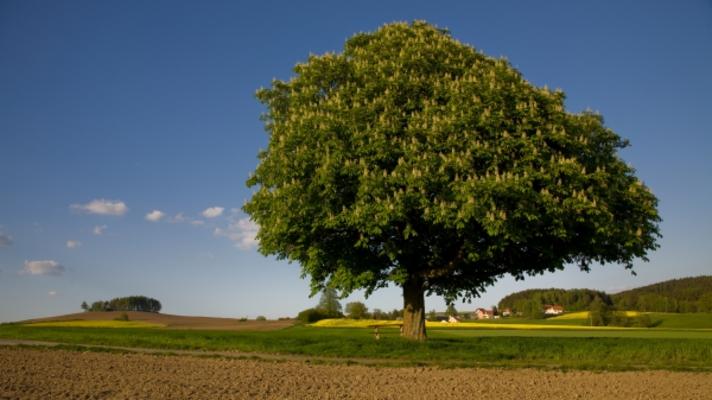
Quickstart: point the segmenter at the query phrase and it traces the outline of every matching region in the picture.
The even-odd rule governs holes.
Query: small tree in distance
[[[342,306],[337,295],[335,288],[326,287],[323,291],[317,307],[318,309],[323,311],[327,315],[332,317],[340,316],[342,312]]]
[[[312,56],[294,68],[295,76],[287,81],[276,80],[256,94],[268,111],[263,117],[270,141],[266,150],[259,152],[259,165],[246,183],[257,190],[243,208],[259,226],[259,249],[261,253],[299,262],[304,275],[310,277],[313,295],[327,286],[340,290],[343,296],[363,287],[367,295],[392,283],[403,288],[403,336],[418,340],[425,340],[425,294],[437,294],[451,302],[458,298],[472,299],[507,273],[517,278],[558,270],[573,262],[587,272],[593,263],[619,263],[631,269],[634,261],[657,247],[658,227],[657,199],[616,152],[629,144],[605,125],[601,116],[591,112],[576,114],[565,111],[563,92],[534,86],[505,60],[491,58],[453,38],[446,30],[418,21],[385,25],[373,33],[360,33],[347,40],[343,53]]]
[[[349,318],[356,319],[361,319],[367,317],[368,309],[366,305],[362,302],[357,301],[355,302],[351,302],[346,305],[346,312]]]
[[[608,325],[611,320],[613,311],[610,309],[609,305],[602,301],[597,297],[590,305],[589,315],[589,319],[590,325],[595,326],[604,326]]]
[[[81,309],[86,312],[87,311],[89,311],[89,307],[86,301],[83,301],[81,305]]]

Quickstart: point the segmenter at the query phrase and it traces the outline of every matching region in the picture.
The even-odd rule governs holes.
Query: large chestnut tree
[[[601,116],[592,112],[570,113],[564,109],[564,93],[534,86],[505,60],[492,58],[457,40],[446,31],[423,22],[388,24],[371,33],[360,33],[346,41],[343,52],[309,56],[308,61],[296,65],[290,81],[276,80],[256,94],[267,110],[263,117],[270,141],[247,185],[256,189],[244,209],[259,226],[259,249],[263,254],[298,262],[316,292],[328,285],[346,294],[362,287],[368,293],[394,283],[402,288],[404,301],[404,337],[425,340],[424,295],[437,294],[448,300],[473,298],[506,274],[518,277],[562,269],[571,262],[587,272],[592,264],[621,263],[625,268],[657,247],[658,227],[657,199],[617,153],[628,143],[605,125]]]

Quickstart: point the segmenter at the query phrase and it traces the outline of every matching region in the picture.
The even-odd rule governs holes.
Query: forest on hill
[[[699,276],[665,281],[625,291],[610,295],[615,307],[619,309],[658,312],[712,312],[712,276]]]
[[[509,308],[516,312],[528,317],[538,317],[546,304],[560,304],[567,312],[589,310],[592,303],[598,299],[604,304],[619,310],[628,310],[648,312],[712,312],[712,276],[694,277],[669,280],[613,294],[608,294],[604,292],[590,289],[528,289],[510,294],[501,299],[498,305],[500,309]]]
[[[501,310],[508,308],[517,313],[521,313],[524,316],[534,318],[539,317],[543,310],[545,305],[551,305],[555,304],[560,305],[567,311],[581,311],[588,310],[592,302],[597,299],[606,304],[613,305],[609,295],[602,291],[598,291],[590,289],[563,289],[551,288],[549,289],[529,289],[511,294],[506,296],[499,301],[498,308]]]

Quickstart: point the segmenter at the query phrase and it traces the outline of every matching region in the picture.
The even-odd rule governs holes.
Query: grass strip
[[[377,359],[408,366],[419,365],[450,367],[525,367],[598,370],[630,370],[651,369],[712,371],[712,339],[696,338],[686,339],[621,337],[537,336],[504,336],[500,330],[497,335],[486,336],[479,330],[430,330],[428,342],[416,343],[399,338],[398,329],[381,329],[381,340],[375,340],[371,329],[321,328],[298,326],[271,332],[238,332],[125,328],[121,329],[62,327],[36,327],[4,324],[0,329],[0,338],[59,342],[71,345],[100,345],[167,350],[237,351],[251,353],[299,355],[318,358],[349,359]],[[668,331],[669,335],[680,334],[675,331]],[[538,336],[547,333],[539,331]]]

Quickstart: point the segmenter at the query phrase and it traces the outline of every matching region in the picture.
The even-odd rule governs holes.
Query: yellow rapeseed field
[[[317,327],[359,328],[376,327],[399,326],[402,322],[394,320],[381,320],[363,319],[359,320],[342,318],[343,319],[325,319],[312,324],[310,325]]]
[[[567,313],[554,317],[547,318],[549,320],[561,320],[584,319],[589,319],[589,311],[581,311],[579,312],[573,312]],[[622,314],[627,317],[638,317],[641,313],[637,311],[617,311],[616,314]]]
[[[581,319],[585,319],[589,318],[589,312],[587,311],[582,311],[578,312],[573,312],[567,313],[554,317],[549,318],[549,320],[562,320]]]
[[[625,314],[626,317],[636,317],[640,315],[641,313],[642,312],[634,311],[620,311]]]
[[[158,328],[165,327],[165,325],[161,324],[139,321],[128,321],[106,320],[75,320],[73,321],[64,321],[42,322],[26,324],[26,326],[37,327],[70,327],[93,328]]]
[[[569,325],[562,325],[527,323],[516,324],[508,323],[489,323],[467,322],[452,323],[430,322],[426,322],[426,327],[439,328],[462,328],[485,329],[504,329],[527,330],[539,330],[543,329],[554,330],[570,330],[593,329],[615,330],[627,328],[604,326],[591,326]]]
[[[534,323],[530,324],[491,323],[463,322],[455,323],[426,321],[426,327],[431,328],[460,328],[483,329],[512,329],[535,330],[543,329],[556,330],[570,330],[593,329],[614,330],[629,329],[629,328],[605,326],[554,325],[550,324],[538,324]],[[342,319],[325,319],[312,324],[310,326],[328,328],[353,328],[382,327],[396,327],[401,325],[402,321],[388,320],[364,320]]]

